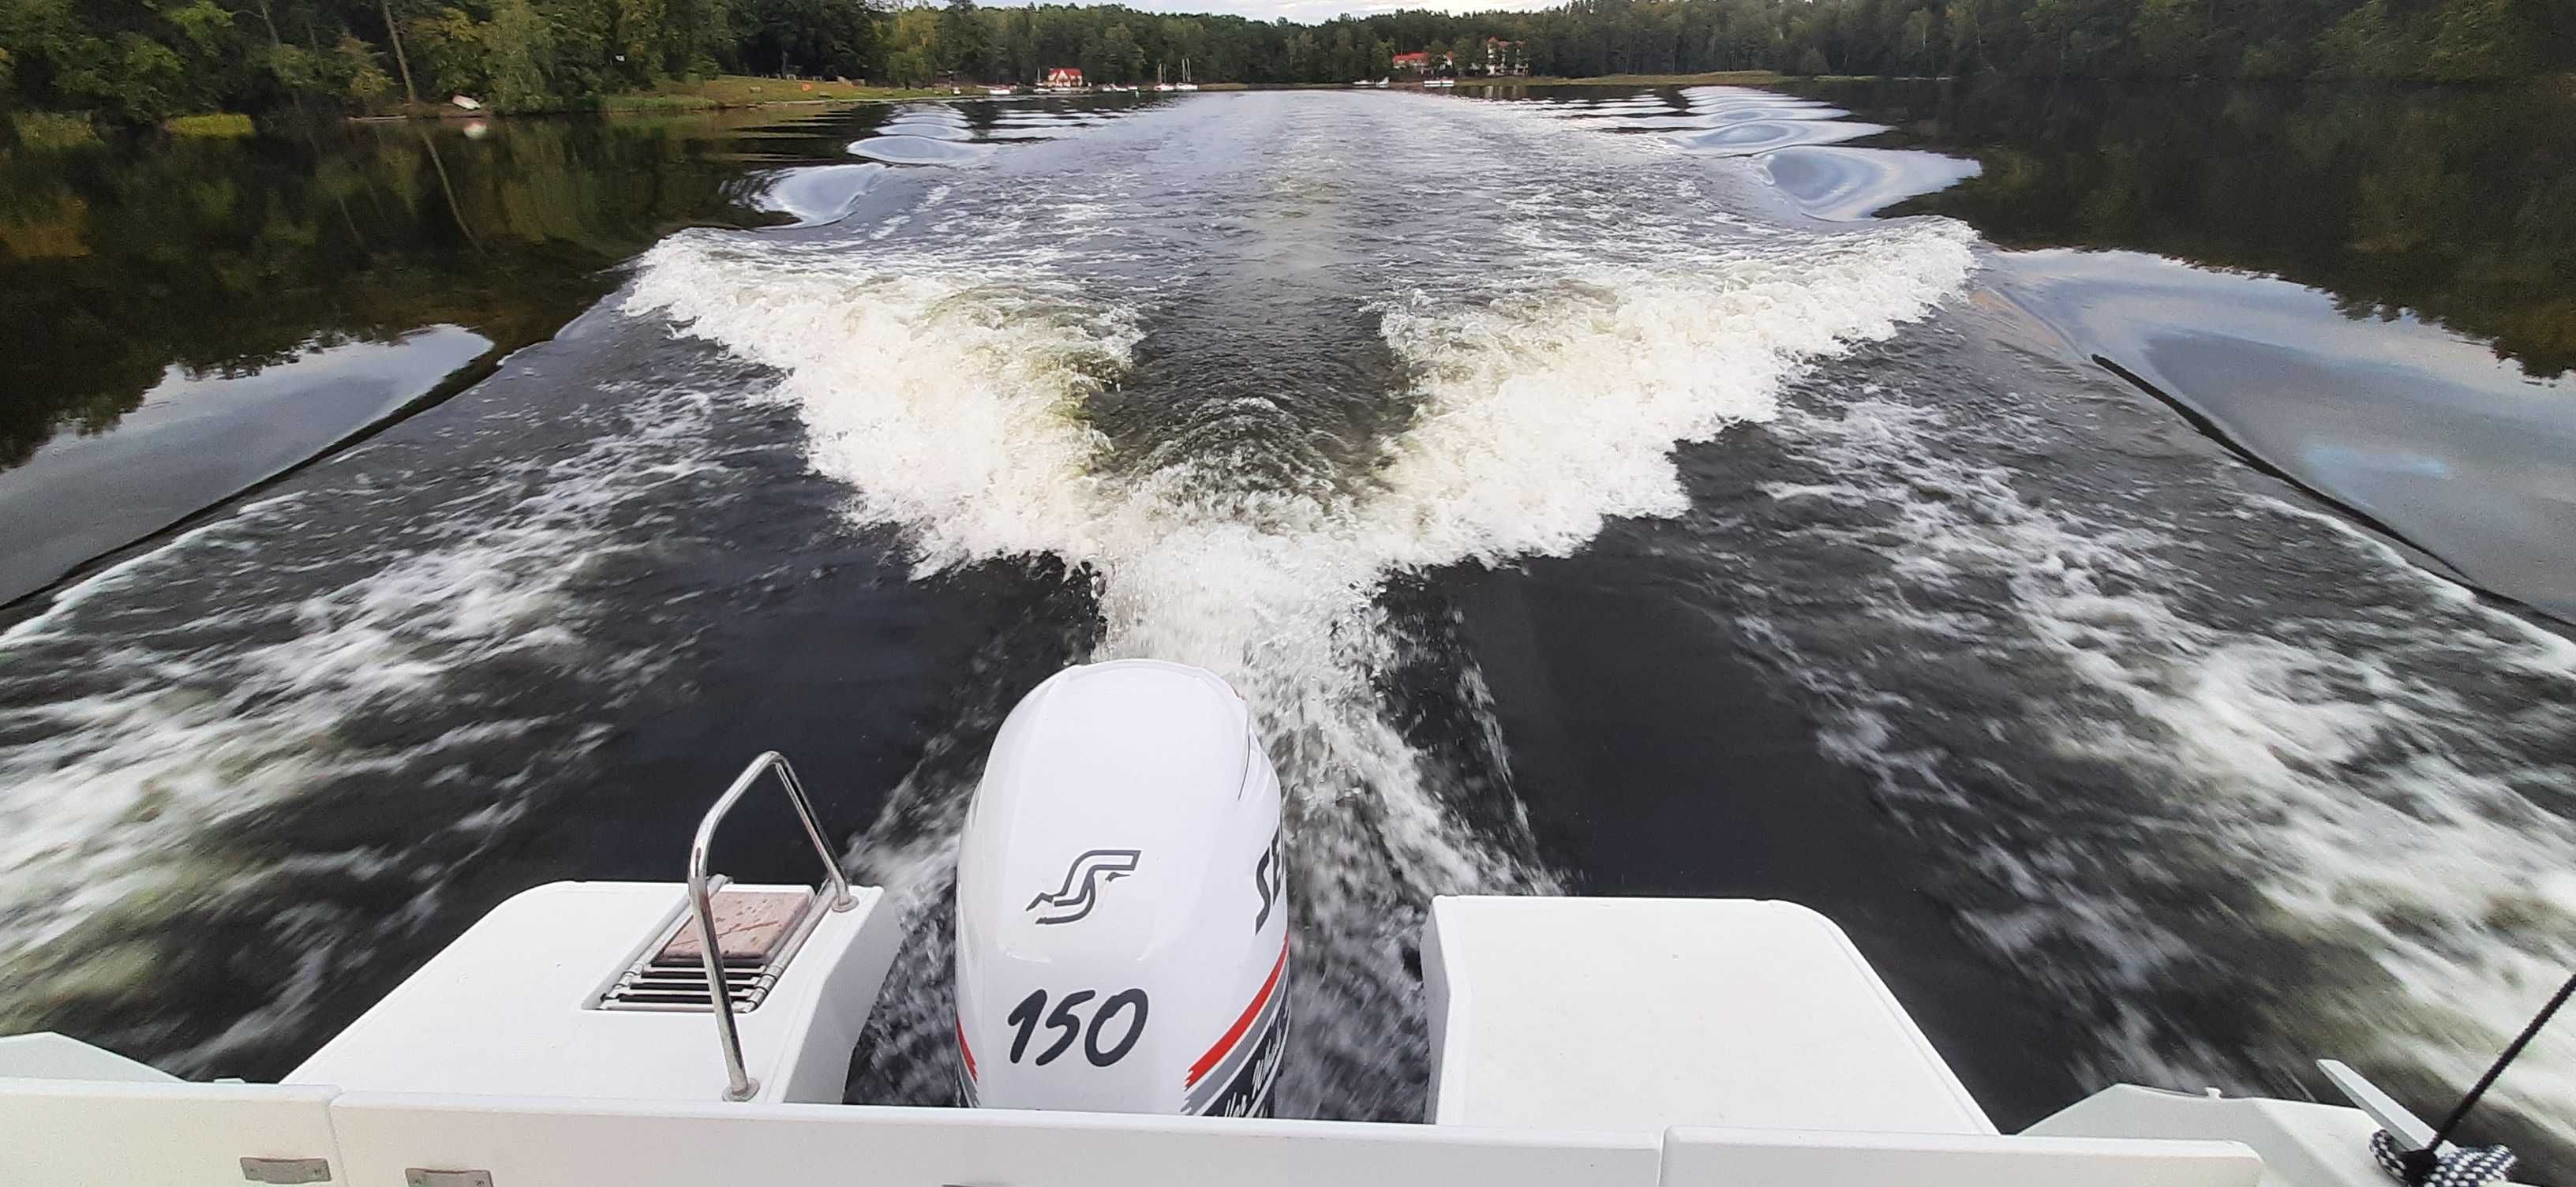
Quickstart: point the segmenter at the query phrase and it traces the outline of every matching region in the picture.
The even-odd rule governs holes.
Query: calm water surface
[[[1758,895],[1803,900],[1842,921],[2001,1123],[2019,1126],[2110,1080],[2302,1093],[2313,1056],[2340,1055],[2437,1110],[2576,960],[2576,565],[2575,389],[2575,171],[2562,94],[2018,93],[1919,88],[1197,95],[1178,102],[974,103],[666,122],[362,128],[297,140],[8,150],[0,214],[9,343],[0,568],[20,602],[0,661],[0,1029],[58,1028],[195,1075],[278,1075],[503,896],[549,878],[673,877],[696,812],[754,751],[793,755],[864,878],[898,891],[918,922],[851,1078],[853,1100],[948,1101],[945,897],[962,804],[1000,714],[1063,663],[1144,654],[1209,665],[1246,692],[1288,787],[1305,988],[1283,1103],[1294,1114],[1417,1119],[1426,1077],[1415,942],[1429,895],[1468,891]],[[2493,1131],[2566,1166],[2576,1038],[2553,1033],[2500,1088]],[[800,874],[782,819],[725,858],[744,876]]]

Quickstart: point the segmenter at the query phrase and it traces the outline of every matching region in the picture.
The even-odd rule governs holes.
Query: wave
[[[426,920],[451,873],[488,847],[546,784],[606,736],[605,713],[669,654],[604,650],[591,636],[603,609],[582,594],[614,531],[635,521],[635,502],[700,470],[712,404],[703,394],[634,392],[610,432],[568,451],[414,483],[347,482],[258,501],[69,588],[47,611],[0,634],[0,860],[12,873],[0,890],[0,1032],[74,1025],[183,1073],[229,1073],[302,1036],[315,1000]],[[223,992],[172,1000],[171,985],[248,952],[275,963],[252,1007]],[[417,823],[397,848],[330,822],[360,816]]]
[[[1385,437],[1365,475],[1329,490],[1263,488],[1219,459],[1158,451],[1151,466],[1122,468],[1088,415],[1133,366],[1155,310],[1152,300],[1085,274],[1067,252],[1019,251],[987,225],[971,240],[783,244],[723,232],[684,232],[646,256],[628,308],[775,370],[775,392],[805,418],[811,466],[849,485],[853,521],[902,527],[922,569],[1048,555],[1087,576],[1102,632],[1092,657],[1153,656],[1206,666],[1230,680],[1251,704],[1287,790],[1302,960],[1297,1056],[1282,1084],[1287,1111],[1344,1116],[1419,1114],[1425,1058],[1411,946],[1431,894],[1550,890],[1557,879],[1532,857],[1516,804],[1480,828],[1453,772],[1418,750],[1386,709],[1382,680],[1406,660],[1406,628],[1390,621],[1378,595],[1389,579],[1460,561],[1491,563],[1578,548],[1611,516],[1672,515],[1685,506],[1670,454],[1676,445],[1774,415],[1780,386],[1813,362],[1922,316],[1961,286],[1973,264],[1963,229],[1938,221],[1658,254],[1662,265],[1577,266],[1483,290],[1434,293],[1386,283],[1372,297],[1379,335],[1403,366],[1393,404],[1411,416]],[[902,975],[880,1009],[878,1091],[944,1100],[948,1027],[942,916],[966,766],[919,772],[897,794],[855,860],[919,914]],[[969,748],[977,729],[965,723],[939,749]]]
[[[1873,774],[1898,811],[1961,847],[1979,883],[1962,891],[1971,928],[2096,1021],[2111,1057],[2093,1077],[2290,1092],[2313,1057],[2347,1058],[2424,1101],[2454,1100],[2576,963],[2576,828],[2564,789],[2576,782],[2576,644],[2491,608],[2335,518],[2219,482],[2168,488],[2153,504],[2084,486],[2130,479],[2067,472],[2050,498],[2023,472],[1989,459],[2038,454],[2062,430],[2028,409],[1939,408],[1884,390],[1862,399],[1802,406],[1777,428],[1821,473],[1816,481],[1767,487],[1782,505],[1830,505],[1801,530],[1891,558],[1890,568],[1831,595],[1900,637],[1861,652],[1814,627],[1847,621],[1809,606],[1748,619],[1750,632],[1828,704],[1828,751]],[[2490,1098],[2564,1142],[2576,1094],[2576,1033],[2546,1031]],[[2276,596],[2246,596],[2258,574],[2229,573],[2233,602],[2216,597],[2201,540],[2223,535],[2262,551],[2292,586]],[[2174,1016],[2227,999],[2224,1022]],[[2349,596],[2318,603],[2312,582],[2332,582]]]

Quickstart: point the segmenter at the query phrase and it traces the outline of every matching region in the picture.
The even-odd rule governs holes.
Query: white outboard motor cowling
[[[960,1070],[968,1103],[989,1107],[1231,1115],[1266,1114],[1287,1035],[1287,908],[1280,848],[1281,797],[1276,774],[1252,731],[1248,707],[1223,680],[1198,668],[1150,660],[1123,660],[1071,668],[1043,682],[1012,711],[996,738],[962,835],[956,887],[956,984]]]

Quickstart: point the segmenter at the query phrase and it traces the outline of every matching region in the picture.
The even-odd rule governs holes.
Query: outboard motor
[[[1287,1033],[1287,909],[1280,842],[1281,800],[1277,776],[1250,727],[1248,707],[1223,680],[1201,669],[1160,661],[1124,660],[1070,668],[1044,681],[1013,710],[998,733],[963,831],[956,884],[955,971],[961,1080],[969,1103],[988,1107],[1230,1115],[1266,1115]]]

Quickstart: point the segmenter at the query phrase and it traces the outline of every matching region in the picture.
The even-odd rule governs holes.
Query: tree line
[[[2388,320],[2407,313],[2479,340],[2537,380],[2576,370],[2576,158],[2576,87],[2544,84],[2466,88],[2232,85],[2172,86],[2146,104],[2118,85],[1991,76],[1954,82],[1878,79],[1794,83],[1797,93],[1826,101],[1870,122],[1902,126],[1906,145],[1978,157],[1989,166],[1979,176],[1892,208],[1892,214],[1939,213],[1972,223],[1983,237],[2006,248],[2072,247],[2146,252],[2218,269],[2271,275],[2326,291],[2348,317]]]
[[[2561,0],[1576,0],[1542,11],[1457,14],[1408,10],[1306,24],[1223,15],[1146,12],[1118,5],[979,7],[971,0],[884,7],[879,0],[0,0],[0,100],[20,108],[93,111],[139,123],[186,112],[294,107],[363,110],[468,93],[506,110],[555,108],[723,72],[859,79],[914,85],[1037,81],[1049,67],[1078,66],[1093,83],[1135,83],[1165,77],[1256,84],[1329,83],[1389,75],[1395,53],[1427,50],[1469,72],[1486,60],[1488,39],[1514,42],[1533,74],[1565,77],[1742,70],[1904,76],[2343,78],[2470,83],[2576,68],[2576,6]]]
[[[678,223],[739,219],[739,162],[727,159],[726,146],[660,121],[537,121],[477,142],[452,125],[306,125],[307,136],[233,139],[91,138],[42,150],[0,152],[0,470],[24,461],[56,434],[109,429],[174,368],[191,377],[246,375],[343,341],[395,342],[424,326],[459,325],[492,341],[496,354],[545,338],[620,282],[614,267]]]

